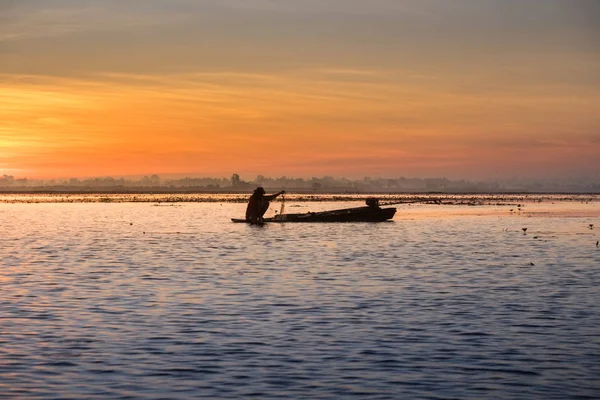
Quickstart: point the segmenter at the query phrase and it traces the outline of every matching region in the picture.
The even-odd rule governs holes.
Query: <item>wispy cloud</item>
[[[0,1],[0,154],[1,165],[50,167],[84,165],[124,168],[133,163],[143,169],[152,163],[144,158],[160,160],[165,170],[199,170],[203,168],[254,170],[265,166],[283,168],[370,168],[374,170],[412,168],[477,168],[477,164],[492,170],[514,154],[535,153],[527,158],[548,166],[562,152],[569,161],[581,156],[581,165],[591,165],[598,145],[600,94],[597,44],[589,40],[594,14],[587,16],[577,6],[597,10],[589,0],[535,2],[413,0],[250,1],[232,0],[106,0]]]
[[[4,9],[5,14],[0,25],[0,42],[29,40],[81,34],[85,32],[109,32],[117,30],[128,31],[146,27],[154,27],[175,24],[180,21],[190,19],[188,14],[172,12],[165,14],[156,13],[154,9],[146,10],[142,7],[124,9],[111,1],[102,2],[96,1],[58,1],[48,2],[24,1],[21,3],[13,2],[12,6]]]

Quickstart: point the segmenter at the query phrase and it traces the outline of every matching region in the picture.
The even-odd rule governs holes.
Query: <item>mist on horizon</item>
[[[283,189],[300,192],[327,193],[409,193],[429,192],[452,193],[501,193],[505,192],[562,193],[600,193],[600,179],[563,179],[543,180],[511,179],[490,181],[456,180],[445,178],[413,178],[401,177],[393,178],[371,177],[366,176],[360,179],[326,176],[314,176],[310,178],[302,178],[286,176],[272,177],[261,175],[248,179],[235,173],[228,177],[198,177],[190,176],[182,177],[151,175],[139,177],[99,177],[41,180],[14,177],[9,175],[0,176],[0,192],[20,192],[25,193],[41,191],[60,192],[87,192],[91,191],[104,192],[169,192],[173,193],[186,192],[251,192],[256,186],[261,186],[268,190],[278,190]]]

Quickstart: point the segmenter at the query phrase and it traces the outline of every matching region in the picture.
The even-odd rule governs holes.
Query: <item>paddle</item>
[[[279,215],[282,216],[284,214],[285,208],[285,193],[282,193],[281,198],[282,196],[281,203],[280,211]]]

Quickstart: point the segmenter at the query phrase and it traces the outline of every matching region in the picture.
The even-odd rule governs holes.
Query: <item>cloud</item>
[[[373,168],[417,166],[419,158],[442,169],[475,159],[482,163],[501,162],[504,154],[530,151],[542,154],[540,163],[565,147],[574,159],[576,151],[585,156],[598,145],[600,94],[597,45],[589,40],[597,7],[590,1],[522,1],[460,0],[452,1],[334,0],[330,1],[134,0],[26,0],[0,3],[0,99],[3,142],[16,160],[37,149],[42,164],[52,156],[67,160],[79,151],[88,154],[94,148],[110,151],[125,165],[127,159],[141,160],[143,152],[182,168],[192,166],[194,155],[211,165],[264,165],[264,158],[294,168],[284,154],[303,157],[325,166]],[[115,161],[106,155],[97,158]],[[589,7],[585,13],[576,7]]]
[[[145,10],[143,6],[133,7],[124,7],[122,2],[106,1],[93,1],[31,1],[14,2],[8,7],[4,9],[3,23],[0,27],[0,42],[26,41],[63,36],[72,36],[86,32],[110,32],[115,30],[125,32],[140,29],[174,24],[187,18],[185,14],[173,12],[161,14],[152,9]]]

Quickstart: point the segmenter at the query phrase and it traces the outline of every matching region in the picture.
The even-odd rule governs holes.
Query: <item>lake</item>
[[[231,398],[294,399],[600,399],[600,232],[600,201],[594,196],[591,201],[526,201],[522,204],[454,205],[402,204],[392,222],[333,224],[268,224],[262,227],[230,223],[230,218],[243,216],[246,204],[224,201],[173,203],[142,202],[0,203],[0,398],[165,399]],[[303,212],[357,206],[357,202],[286,202],[287,212]],[[279,202],[272,203],[271,213],[279,209]]]

